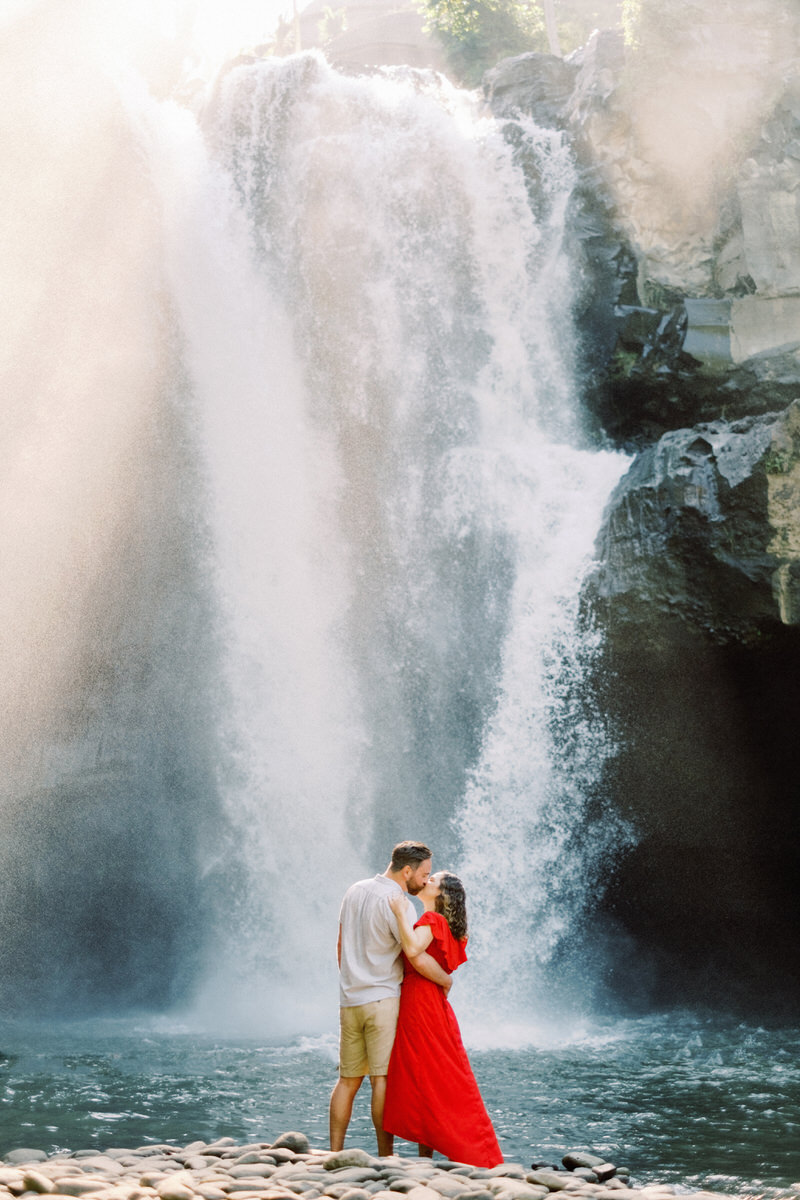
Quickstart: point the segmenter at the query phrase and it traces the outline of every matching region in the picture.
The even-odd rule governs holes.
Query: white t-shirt
[[[350,1007],[399,995],[403,974],[396,918],[389,907],[388,898],[396,892],[403,892],[398,884],[384,875],[377,875],[372,878],[359,881],[350,887],[343,898],[339,917],[341,928],[340,1006]],[[417,916],[413,904],[407,901],[412,926]]]

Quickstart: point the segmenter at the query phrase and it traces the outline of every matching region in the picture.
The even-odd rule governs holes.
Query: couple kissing
[[[354,1100],[366,1074],[372,1083],[371,1116],[376,1130],[379,1155],[392,1155],[395,1136],[417,1143],[420,1156],[432,1157],[434,1150],[453,1161],[491,1168],[504,1160],[462,1042],[457,1020],[447,998],[454,970],[466,960],[467,924],[465,893],[460,878],[444,870],[431,875],[432,851],[421,842],[405,841],[395,846],[386,872],[351,885],[341,904],[337,950],[340,986],[339,1076],[330,1099],[330,1149],[342,1150]],[[425,909],[419,920],[408,895],[417,896]]]

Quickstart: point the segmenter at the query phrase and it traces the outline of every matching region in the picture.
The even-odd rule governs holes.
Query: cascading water
[[[53,314],[92,368],[50,381],[62,430],[64,516],[72,512],[92,557],[62,538],[52,563],[65,569],[38,592],[33,570],[10,575],[5,597],[32,621],[31,592],[70,615],[67,630],[51,625],[58,689],[32,638],[18,638],[14,652],[49,722],[28,723],[5,810],[9,888],[0,898],[7,929],[3,1000],[21,991],[119,1006],[186,1000],[200,976],[199,1010],[210,1022],[235,1019],[277,1031],[329,1027],[335,1016],[335,933],[339,897],[352,879],[384,868],[392,842],[413,835],[433,844],[436,865],[461,869],[470,890],[473,953],[463,986],[477,1012],[525,1020],[552,958],[590,895],[616,824],[594,818],[606,736],[581,699],[580,679],[595,642],[576,614],[581,573],[622,458],[591,449],[582,430],[572,358],[571,267],[562,242],[573,168],[559,137],[522,120],[501,126],[438,76],[400,69],[346,78],[312,53],[223,71],[199,118],[130,80],[68,68],[82,120],[52,157],[52,171],[75,158],[75,178],[99,161],[119,231],[83,230],[107,281],[104,319],[82,299],[84,243],[69,261],[69,320]],[[20,453],[19,494],[41,495],[29,453]],[[113,432],[86,459],[84,427]],[[48,992],[35,959],[55,965],[60,988]],[[47,558],[44,516],[25,538]],[[21,869],[35,829],[39,871]],[[29,941],[45,896],[51,925]],[[110,372],[108,347],[125,344],[124,366]],[[57,29],[47,53],[64,71]],[[70,479],[86,503],[70,505]],[[42,258],[42,295],[53,264]]]
[[[403,70],[347,79],[311,54],[235,68],[222,77],[202,120],[210,153],[187,114],[150,112],[150,151],[165,202],[169,268],[204,449],[224,647],[223,717],[228,755],[222,789],[234,837],[227,851],[241,875],[239,933],[231,939],[240,975],[281,998],[308,988],[330,1008],[337,901],[349,880],[382,867],[394,840],[419,835],[434,844],[437,864],[461,868],[473,895],[474,993],[508,1015],[528,1011],[539,974],[594,887],[596,866],[618,830],[609,816],[585,843],[586,815],[606,749],[603,732],[575,700],[575,686],[594,646],[591,630],[578,631],[577,594],[605,499],[623,467],[620,457],[585,449],[571,361],[569,262],[561,244],[573,170],[559,137],[517,121],[511,136],[438,77]],[[520,161],[534,161],[539,181],[533,204]],[[283,1000],[290,1027],[303,1019],[298,1001]]]

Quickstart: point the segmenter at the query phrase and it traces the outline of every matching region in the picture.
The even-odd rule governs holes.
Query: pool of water
[[[507,1161],[557,1163],[568,1148],[590,1149],[631,1170],[636,1184],[664,1181],[689,1189],[703,1187],[724,1192],[786,1194],[800,1179],[800,1029],[770,1029],[689,1014],[673,1014],[634,1020],[600,1021],[560,1035],[510,1046],[489,1045],[489,1037],[464,1029],[471,1058]],[[316,1146],[327,1144],[327,1098],[336,1073],[335,1031],[276,1043],[251,1037],[223,1037],[166,1024],[163,1020],[49,1027],[0,1022],[0,1154],[20,1145],[44,1150],[125,1147],[161,1141],[178,1145],[230,1135],[243,1142],[270,1140],[288,1129],[302,1130]],[[366,1085],[356,1103],[348,1141],[374,1151]],[[399,1142],[398,1152],[413,1155],[415,1148]]]

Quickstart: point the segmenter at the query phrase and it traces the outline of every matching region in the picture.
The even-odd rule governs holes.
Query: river
[[[636,1185],[668,1181],[684,1191],[703,1187],[727,1193],[784,1194],[800,1179],[800,1032],[686,1013],[592,1022],[558,1036],[540,1031],[538,1044],[514,1048],[479,1049],[480,1034],[467,1035],[472,1062],[507,1161],[557,1164],[568,1149],[592,1149],[631,1171]],[[306,1133],[313,1145],[326,1146],[328,1097],[336,1072],[335,1032],[277,1042],[250,1037],[217,1037],[160,1019],[45,1028],[5,1023],[0,1028],[0,1152],[20,1145],[47,1150],[129,1147],[160,1141],[178,1145],[230,1135],[242,1143],[269,1141],[291,1128]],[[347,1143],[375,1150],[366,1089],[356,1103]],[[398,1142],[400,1155],[414,1155],[416,1147]]]

